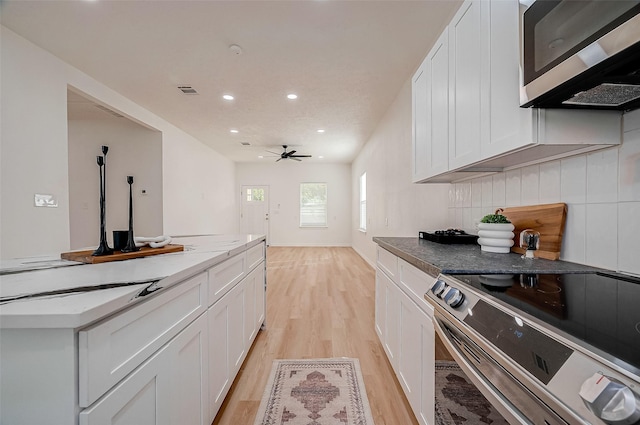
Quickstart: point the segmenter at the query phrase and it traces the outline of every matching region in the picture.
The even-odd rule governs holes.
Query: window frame
[[[359,180],[359,230],[366,233],[367,227],[367,221],[366,198],[366,171],[360,175]]]
[[[325,182],[300,182],[299,199],[299,228],[328,228],[328,184]],[[303,201],[303,188],[307,185],[320,185],[324,186],[324,223],[303,222],[303,216],[305,212],[303,209],[304,208]]]

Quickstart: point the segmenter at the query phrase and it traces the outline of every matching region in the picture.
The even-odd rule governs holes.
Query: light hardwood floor
[[[336,247],[269,247],[267,253],[267,328],[260,332],[214,423],[218,425],[252,425],[256,415],[273,360],[278,359],[338,357],[354,357],[359,359],[375,425],[411,425],[417,423],[389,364],[374,328],[374,303],[375,271],[352,248]]]

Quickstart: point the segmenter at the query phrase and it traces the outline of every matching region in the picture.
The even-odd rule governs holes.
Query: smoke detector
[[[241,55],[243,52],[242,48],[239,45],[233,44],[229,46],[229,50],[236,55]]]

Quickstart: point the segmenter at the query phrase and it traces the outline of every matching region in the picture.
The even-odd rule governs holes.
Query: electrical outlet
[[[58,201],[55,195],[49,194],[34,194],[34,205],[37,207],[58,207]]]

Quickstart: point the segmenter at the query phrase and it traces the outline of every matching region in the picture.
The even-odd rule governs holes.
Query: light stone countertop
[[[126,260],[95,264],[84,264],[52,258],[45,258],[3,261],[0,270],[0,328],[80,328],[146,298],[136,298],[139,293],[154,282],[164,289],[206,270],[219,263],[264,241],[264,235],[212,235],[174,238],[172,243],[184,245],[185,251]],[[41,296],[37,294],[67,290],[76,291],[84,289],[92,290]],[[123,284],[123,286],[93,290],[97,287]],[[27,296],[21,300],[9,301],[12,297]]]

